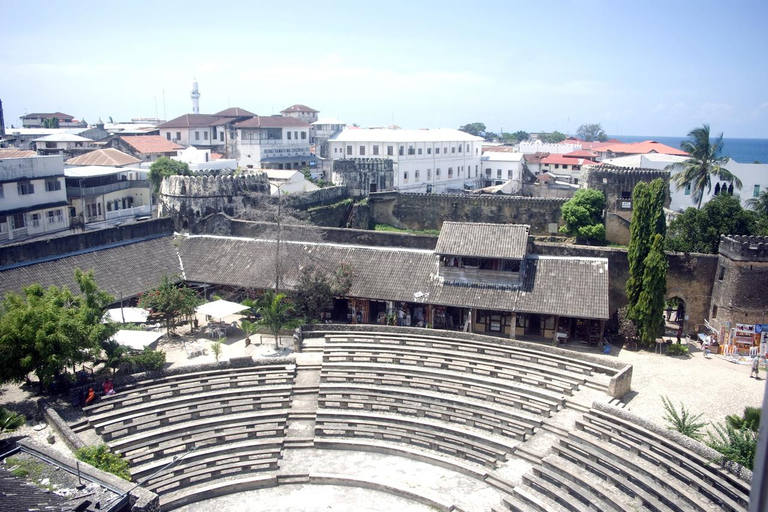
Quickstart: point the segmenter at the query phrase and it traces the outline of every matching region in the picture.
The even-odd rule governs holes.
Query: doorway
[[[531,314],[533,315],[529,315],[528,330],[527,334],[531,335],[540,336],[541,334],[541,319],[540,315]]]

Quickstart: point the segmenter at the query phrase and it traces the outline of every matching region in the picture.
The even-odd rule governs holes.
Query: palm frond
[[[669,428],[694,439],[699,440],[702,436],[700,431],[707,424],[699,421],[703,414],[692,415],[681,402],[681,411],[678,412],[668,397],[662,396],[663,404],[665,411],[664,420],[668,422]]]

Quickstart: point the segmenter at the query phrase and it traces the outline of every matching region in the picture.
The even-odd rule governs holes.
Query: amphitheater
[[[297,353],[283,358],[234,360],[213,368],[194,367],[118,384],[116,395],[85,408],[86,418],[72,426],[75,432],[95,431],[109,446],[129,460],[134,481],[159,495],[161,510],[312,510],[573,511],[745,511],[748,506],[751,473],[711,462],[716,454],[706,447],[628,413],[616,397],[629,389],[632,367],[538,344],[430,330],[362,325],[320,325],[296,331]]]

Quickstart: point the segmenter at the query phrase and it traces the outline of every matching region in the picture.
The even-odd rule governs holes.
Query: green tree
[[[167,177],[178,175],[188,176],[192,174],[187,163],[174,160],[167,157],[161,157],[151,164],[148,176],[148,180],[152,186],[154,195],[158,194],[162,180]]]
[[[754,198],[750,198],[746,203],[749,208],[756,212],[759,216],[764,218],[768,218],[768,190],[763,190],[758,197]]]
[[[162,277],[160,284],[157,288],[143,294],[139,298],[139,307],[149,309],[156,313],[162,314],[166,325],[167,334],[169,335],[173,332],[177,319],[183,316],[190,317],[194,315],[195,307],[201,302],[192,288],[184,286],[177,286],[172,278],[166,275]]]
[[[513,133],[512,136],[514,140],[518,142],[525,141],[529,139],[530,139],[530,135],[527,131],[520,130]]]
[[[261,317],[257,323],[267,328],[275,339],[275,348],[279,349],[279,334],[281,330],[292,328],[296,327],[300,323],[295,314],[293,306],[284,294],[279,293],[275,294],[270,290],[263,295],[259,301],[258,313]]]
[[[721,156],[723,145],[723,136],[722,132],[713,142],[710,137],[710,126],[705,124],[700,127],[694,129],[687,135],[691,138],[681,143],[681,149],[689,154],[689,158],[682,162],[671,164],[666,169],[672,172],[677,172],[672,179],[678,190],[691,186],[691,197],[700,210],[704,194],[711,190],[712,176],[717,176],[720,180],[733,183],[739,191],[742,187],[741,180],[725,168],[728,158]]]
[[[315,321],[320,319],[320,314],[331,306],[333,298],[346,295],[351,286],[351,268],[347,265],[343,265],[332,273],[313,266],[308,266],[303,268],[297,285],[292,295],[297,314],[307,321]]]
[[[600,244],[605,241],[605,228],[603,222],[603,211],[605,207],[605,197],[601,191],[590,189],[579,189],[574,196],[562,206],[561,211],[565,224],[560,228],[561,232],[576,237],[577,243]]]
[[[579,127],[577,131],[577,134],[579,138],[585,141],[589,142],[600,141],[601,143],[609,139],[599,123],[594,124],[584,124]]]
[[[666,196],[666,183],[661,179],[656,179],[649,183],[641,182],[634,187],[632,199],[633,211],[630,227],[630,241],[628,250],[629,275],[626,287],[629,318],[635,319],[635,307],[638,301],[643,285],[645,261],[650,251],[654,234],[666,235],[666,220],[663,209]]]
[[[758,220],[755,212],[743,209],[740,200],[736,197],[721,194],[715,197],[704,205],[703,209],[688,208],[670,223],[667,241],[667,250],[681,252],[696,252],[717,254],[719,246],[720,236],[728,234],[735,235],[755,235],[759,233]]]
[[[93,280],[92,273],[83,273],[78,270],[74,276],[80,287],[81,295],[76,295],[65,288],[50,287],[45,291],[38,283],[25,288],[23,295],[8,293],[0,310],[0,382],[17,382],[26,378],[33,371],[39,379],[41,391],[57,377],[65,367],[72,366],[90,359],[100,350],[100,343],[114,334],[116,327],[113,323],[105,324],[101,322],[104,307],[112,298],[100,291]]]
[[[539,138],[542,142],[547,143],[558,143],[566,139],[566,135],[556,130],[550,133],[543,132],[539,133]]]
[[[479,122],[471,123],[459,127],[459,130],[464,132],[475,136],[484,137],[486,132],[486,124]]]
[[[664,236],[655,233],[650,251],[643,264],[643,274],[642,287],[637,302],[632,310],[633,316],[640,340],[646,346],[651,346],[658,336],[662,335],[665,327],[663,314],[664,308],[664,297],[666,293],[666,276],[668,268],[668,263],[664,249]]]

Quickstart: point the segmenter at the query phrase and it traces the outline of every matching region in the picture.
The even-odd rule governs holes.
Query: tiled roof
[[[256,116],[234,124],[235,128],[260,128],[264,127],[269,128],[288,127],[307,128],[311,126],[305,122],[295,118],[280,116],[274,115],[276,116]]]
[[[609,151],[615,154],[642,154],[653,153],[653,152],[661,154],[687,156],[688,154],[681,150],[652,140],[644,141],[643,142],[610,144],[600,150],[605,151]]]
[[[302,112],[318,113],[319,111],[316,110],[301,104],[295,104],[281,111],[281,113]]]
[[[551,154],[547,152],[537,152],[530,154],[525,154],[525,160],[527,163],[536,164],[541,163],[542,160]]]
[[[16,477],[8,470],[0,467],[0,503],[2,503],[2,510],[8,512],[18,512],[35,510],[57,512],[72,511],[73,507],[68,499],[38,487],[24,479]]]
[[[64,113],[58,112],[53,113],[30,113],[20,117],[23,119],[50,118],[56,118],[60,120],[71,120],[75,118],[70,115]]]
[[[212,115],[219,117],[252,117],[257,115],[253,113],[241,108],[236,107],[232,107],[221,111]]]
[[[579,150],[570,152],[562,155],[571,158],[585,158],[590,159],[595,158],[599,156],[597,152],[591,150],[587,150],[581,149],[583,150]]]
[[[436,254],[493,258],[522,259],[526,253],[529,229],[529,225],[475,223],[470,223],[446,221],[442,226],[435,251]]]
[[[74,270],[78,268],[84,270],[93,269],[96,282],[105,291],[116,298],[122,297],[127,298],[152,289],[158,284],[163,275],[181,274],[179,261],[172,235],[156,239],[136,242],[110,248],[103,249],[0,271],[0,296],[4,296],[7,292],[21,293],[24,287],[34,283],[39,283],[45,288],[53,285],[77,291],[77,285],[74,280]]]
[[[0,159],[7,158],[21,158],[36,157],[37,155],[36,151],[32,150],[8,149],[0,149]]]
[[[143,154],[156,153],[163,153],[174,152],[183,149],[183,147],[173,142],[167,140],[166,138],[159,135],[149,135],[145,136],[122,136],[120,137],[124,142],[128,144],[138,152]]]
[[[210,126],[215,122],[219,120],[219,118],[213,115],[201,114],[186,114],[166,122],[158,126],[158,129],[179,128],[202,127]]]
[[[576,165],[593,165],[597,163],[591,160],[582,158],[571,158],[561,154],[551,154],[540,161],[543,164]]]
[[[48,135],[35,139],[34,138],[34,142],[87,142],[91,143],[93,140],[76,134],[67,132],[61,133],[56,133]]]
[[[514,146],[498,145],[482,145],[482,153],[491,152],[499,152],[514,153],[515,151]]]
[[[119,167],[127,165],[136,164],[141,162],[141,160],[113,148],[106,148],[93,151],[84,154],[70,159],[65,162],[69,165],[86,166],[115,166]]]

